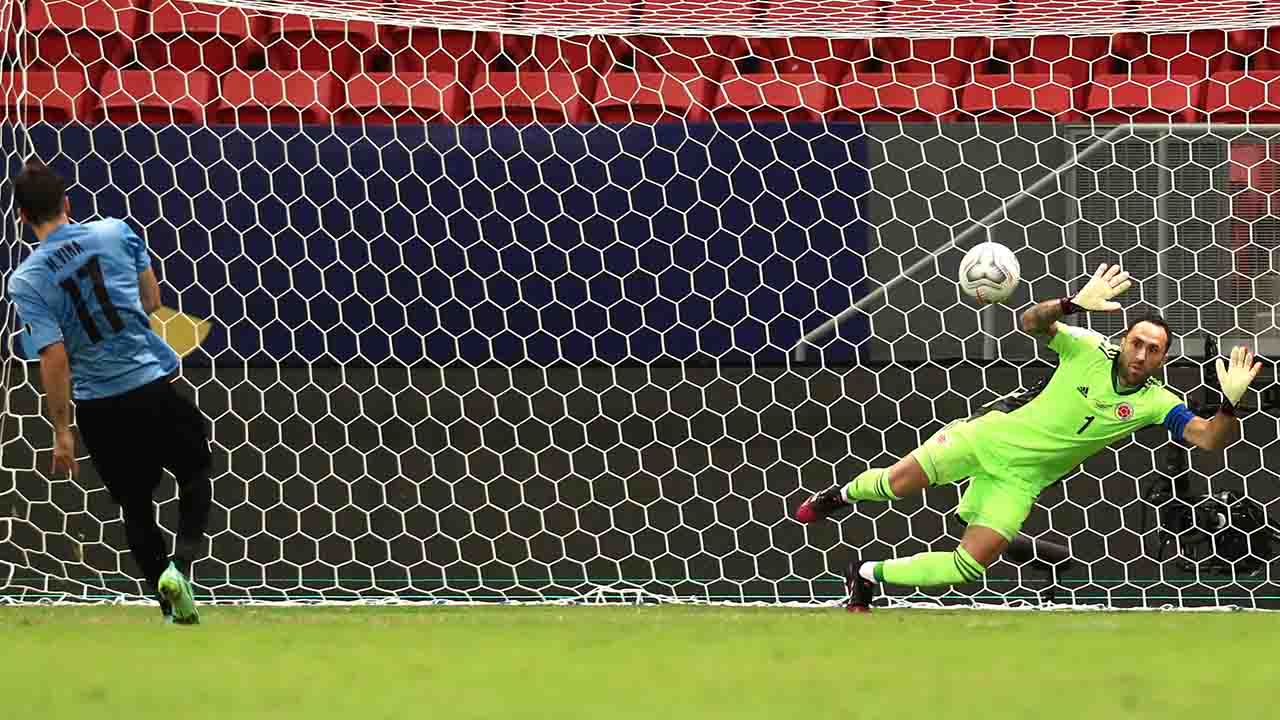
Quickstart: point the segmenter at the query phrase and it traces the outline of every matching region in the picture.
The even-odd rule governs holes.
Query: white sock
[[[874,570],[877,564],[878,563],[869,561],[861,564],[858,574],[865,579],[872,582],[877,582],[874,574]]]

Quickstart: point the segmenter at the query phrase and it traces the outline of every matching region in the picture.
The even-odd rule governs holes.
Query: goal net
[[[800,526],[789,515],[806,495],[902,457],[944,424],[1048,377],[1056,357],[1015,326],[1026,303],[1067,295],[1099,262],[1120,263],[1137,278],[1121,314],[1072,318],[1114,338],[1139,311],[1162,310],[1175,330],[1166,380],[1202,413],[1218,403],[1211,361],[1242,343],[1268,358],[1279,352],[1280,232],[1276,219],[1280,57],[1274,4],[1248,1],[584,1],[444,0],[199,4],[165,0],[0,0],[0,147],[9,176],[33,153],[69,178],[73,218],[124,217],[147,239],[161,283],[165,317],[191,339],[179,382],[210,418],[216,460],[210,550],[194,567],[201,598],[231,601],[625,601],[838,602],[848,557],[881,558],[955,546],[957,486],[887,505],[863,504],[844,522]],[[1051,577],[1031,563],[998,562],[982,582],[934,591],[891,591],[893,601],[1130,606],[1278,606],[1277,390],[1270,366],[1246,396],[1242,438],[1223,454],[1189,452],[1156,427],[1103,452],[1041,496],[1023,532],[1069,547],[1073,566]],[[12,601],[115,599],[139,594],[120,519],[89,463],[76,480],[48,476],[51,440],[35,364],[6,355],[0,446],[0,598]],[[958,292],[954,274],[963,250],[986,239],[1014,248],[1025,278],[1009,307],[976,308]],[[32,248],[4,194],[4,278]],[[175,527],[172,485],[161,487],[161,522]]]

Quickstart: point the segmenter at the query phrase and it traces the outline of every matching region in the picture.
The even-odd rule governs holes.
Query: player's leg
[[[956,510],[968,524],[959,547],[950,552],[927,552],[904,558],[866,562],[853,561],[846,572],[846,581],[850,595],[849,608],[852,612],[869,610],[875,583],[920,587],[944,586],[976,581],[984,575],[988,567],[998,559],[1018,533],[1034,502],[1037,493],[1030,487],[1010,481],[979,474],[974,478]]]
[[[840,514],[857,501],[893,501],[918,492],[930,486],[954,483],[980,470],[971,437],[973,431],[972,420],[957,420],[939,430],[917,449],[888,468],[871,468],[859,474],[848,484],[827,489],[811,496],[795,511],[795,517],[799,522],[808,523]]]
[[[162,612],[166,619],[171,617],[171,607],[159,592],[159,580],[169,563],[165,540],[155,518],[153,494],[162,476],[162,467],[144,453],[138,453],[126,435],[133,418],[127,417],[114,399],[78,402],[76,414],[80,434],[100,479],[115,503],[120,507],[130,553],[138,566],[144,583],[160,602]]]
[[[172,563],[161,577],[161,590],[169,595],[174,604],[175,622],[192,624],[199,623],[199,614],[194,602],[194,590],[191,584],[193,562],[203,553],[212,502],[212,488],[210,480],[211,454],[204,416],[195,405],[177,392],[169,381],[148,386],[145,402],[157,418],[163,418],[163,425],[156,428],[156,436],[163,439],[163,450],[160,454],[160,462],[174,475],[179,495],[179,525],[177,530]]]

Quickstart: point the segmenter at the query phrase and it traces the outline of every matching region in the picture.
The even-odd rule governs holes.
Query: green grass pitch
[[[1176,614],[882,610],[864,617],[837,610],[654,606],[648,607],[404,607],[390,608],[204,607],[204,625],[194,628],[163,627],[153,609],[133,607],[0,607],[1,683],[6,718],[148,720],[152,718],[462,719],[569,718],[722,718],[736,720],[811,718],[925,720],[1258,718],[1275,717],[1278,615],[1252,613]]]

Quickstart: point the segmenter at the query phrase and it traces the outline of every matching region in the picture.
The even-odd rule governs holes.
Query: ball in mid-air
[[[965,293],[982,303],[1002,303],[1012,296],[1020,281],[1020,267],[1016,257],[1010,249],[1002,244],[991,242],[984,242],[970,249],[961,261],[959,269],[959,283]]]

